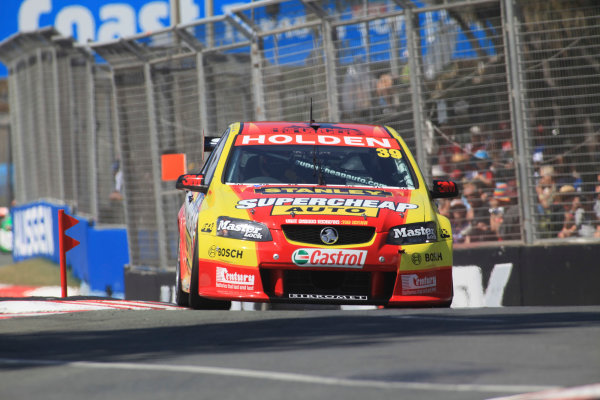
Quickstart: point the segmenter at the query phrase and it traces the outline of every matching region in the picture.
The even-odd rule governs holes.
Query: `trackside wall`
[[[454,300],[452,306],[456,308],[469,307],[541,306],[600,305],[600,293],[597,289],[600,281],[600,269],[597,262],[597,254],[600,254],[600,245],[581,244],[554,246],[543,245],[535,246],[519,246],[483,247],[455,250],[453,274],[454,284]],[[148,269],[130,269],[125,270],[125,284],[129,289],[126,293],[126,298],[156,301],[172,301],[174,294],[174,273],[164,271],[157,274]]]

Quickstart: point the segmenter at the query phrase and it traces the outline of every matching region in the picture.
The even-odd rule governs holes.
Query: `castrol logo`
[[[361,250],[320,249],[314,249],[306,248],[304,249],[298,249],[293,253],[292,260],[296,265],[304,267],[331,267],[354,268],[363,268],[367,255],[367,251]]]

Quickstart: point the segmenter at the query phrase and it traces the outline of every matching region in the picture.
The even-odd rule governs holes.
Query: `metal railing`
[[[445,177],[461,182],[463,199],[439,202],[440,211],[452,218],[456,243],[532,243],[540,241],[599,240],[600,116],[597,106],[600,99],[600,6],[591,1],[565,2],[493,0],[458,0],[441,4],[431,1],[420,7],[403,0],[382,2],[354,1],[266,0],[231,9],[226,15],[109,42],[78,46],[49,30],[15,36],[0,44],[0,57],[10,68],[12,150],[17,174],[16,193],[19,202],[44,198],[63,199],[102,222],[127,224],[131,264],[159,268],[175,265],[177,237],[176,216],[182,199],[171,183],[161,181],[160,156],[169,153],[186,153],[189,171],[198,170],[204,161],[203,137],[219,135],[230,122],[249,120],[307,120],[311,98],[316,120],[385,124],[396,128],[407,141],[428,179]],[[122,178],[123,199],[113,192],[116,175]]]

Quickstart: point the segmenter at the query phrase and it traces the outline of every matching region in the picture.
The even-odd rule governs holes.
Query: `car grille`
[[[370,302],[387,302],[392,295],[396,279],[396,272],[383,272],[383,281],[382,290],[377,297],[373,297],[371,290],[372,279],[373,273],[364,271],[326,271],[304,270],[283,270],[283,280],[284,292],[282,297],[275,296],[273,289],[269,284],[264,284],[264,289],[271,300],[286,299],[289,293],[304,294],[339,295],[359,295],[366,296]],[[262,282],[272,282],[271,276],[275,270],[263,269],[261,273]]]
[[[326,227],[332,227],[329,225],[282,225],[283,232],[288,240],[309,244],[324,245],[320,237],[321,230]],[[350,245],[370,242],[375,234],[375,227],[355,226],[342,226],[336,225],[334,227],[339,234],[339,238],[335,245]]]

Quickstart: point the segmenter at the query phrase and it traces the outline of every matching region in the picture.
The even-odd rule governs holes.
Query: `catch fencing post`
[[[410,78],[413,118],[417,162],[421,167],[425,180],[428,182],[431,176],[431,171],[424,145],[425,137],[423,126],[424,124],[422,110],[422,99],[421,80],[419,76],[420,67],[419,58],[420,60],[419,47],[416,42],[419,36],[417,32],[419,28],[414,26],[415,14],[410,5],[405,6],[406,20],[406,26],[407,46],[409,57]]]
[[[531,213],[532,208],[529,193],[528,164],[527,144],[525,138],[527,130],[525,122],[523,98],[521,83],[521,75],[519,63],[520,57],[518,50],[516,27],[515,23],[517,18],[514,12],[514,2],[511,0],[504,0],[503,5],[505,22],[504,27],[505,33],[507,37],[507,58],[509,61],[506,66],[512,117],[511,120],[513,140],[516,145],[516,150],[518,162],[516,163],[519,197],[523,220],[521,224],[521,228],[524,232],[523,236],[526,244],[533,244],[534,238],[535,222]]]

